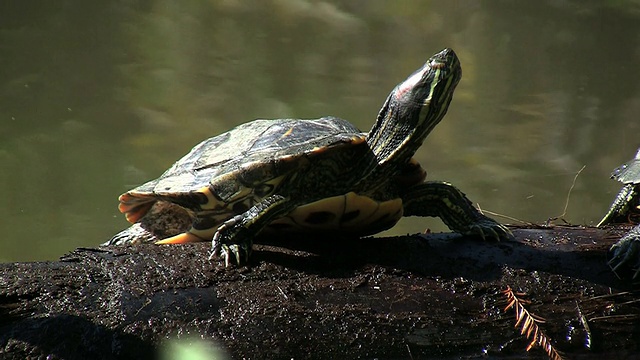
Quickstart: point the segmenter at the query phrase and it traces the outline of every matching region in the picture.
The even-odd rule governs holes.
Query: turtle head
[[[425,126],[431,130],[441,119],[446,112],[453,95],[454,90],[460,79],[462,74],[459,60],[452,49],[445,49],[430,58],[424,65],[396,87],[390,94],[390,101],[395,109],[401,112],[401,117],[408,122],[412,123],[417,128]]]
[[[430,58],[425,64],[406,79],[395,87],[388,97],[378,116],[376,123],[368,135],[368,141],[380,164],[388,162],[395,162],[407,163],[433,128],[438,124],[445,114],[452,99],[454,90],[460,79],[462,73],[459,61],[454,51],[450,49],[444,49]]]

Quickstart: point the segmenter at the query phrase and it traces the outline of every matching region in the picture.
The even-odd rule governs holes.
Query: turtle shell
[[[638,149],[635,158],[615,169],[611,174],[611,178],[619,181],[625,184],[636,184],[640,183],[640,149]]]
[[[162,200],[172,202],[199,213],[206,211],[212,213],[210,223],[200,226],[209,228],[235,214],[245,211],[258,200],[274,192],[283,176],[304,165],[306,157],[310,154],[324,152],[330,149],[364,143],[366,135],[346,120],[332,117],[310,120],[291,119],[257,120],[243,124],[225,133],[208,139],[195,146],[189,153],[179,160],[157,179],[148,182],[120,196],[119,210],[125,214],[128,221],[135,222],[145,215],[155,201]]]

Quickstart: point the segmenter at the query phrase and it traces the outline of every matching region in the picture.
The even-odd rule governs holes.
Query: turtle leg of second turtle
[[[612,259],[608,261],[614,272],[617,273],[622,267],[630,267],[634,273],[633,278],[636,279],[640,278],[640,224],[626,234],[616,243],[611,247]]]
[[[424,182],[408,189],[402,196],[404,211],[404,216],[439,217],[452,231],[467,235],[478,235],[484,239],[491,238],[496,240],[509,239],[513,236],[508,228],[483,214],[475,208],[465,194],[451,184],[444,182]]]
[[[640,192],[637,184],[627,184],[621,189],[612,203],[608,211],[600,222],[595,226],[600,227],[609,224],[614,223],[627,222],[629,212],[632,206],[636,206],[639,202]]]

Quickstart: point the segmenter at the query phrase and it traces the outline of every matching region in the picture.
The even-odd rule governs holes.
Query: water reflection
[[[0,245],[0,261],[52,259],[76,247],[96,245],[127,225],[116,209],[118,195],[137,184],[155,177],[202,139],[254,118],[341,116],[368,130],[383,100],[394,85],[436,51],[452,46],[461,58],[464,75],[448,115],[427,140],[417,156],[426,167],[430,178],[448,180],[460,187],[483,208],[536,223],[561,214],[574,176],[586,164],[572,192],[566,219],[574,223],[593,223],[601,217],[620,185],[606,178],[610,170],[630,157],[639,145],[636,115],[640,109],[638,7],[635,2],[556,2],[469,1],[455,2],[318,1],[286,0],[266,2],[179,2],[152,0],[138,3],[122,2],[99,3],[75,1],[32,9],[20,2],[5,2],[0,13],[0,41],[3,51],[0,76],[0,227],[5,239]],[[391,230],[392,234],[445,229],[438,221],[410,220]]]

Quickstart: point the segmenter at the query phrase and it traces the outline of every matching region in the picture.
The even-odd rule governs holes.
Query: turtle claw
[[[227,268],[232,263],[238,266],[244,265],[248,261],[252,248],[252,241],[250,236],[246,236],[245,232],[246,228],[242,224],[243,217],[240,214],[223,223],[217,230],[212,239],[212,252],[208,260],[212,260],[216,257],[222,257]]]
[[[232,261],[229,260],[233,259],[234,264],[239,266],[248,262],[249,257],[251,252],[251,248],[250,244],[242,244],[222,245],[221,254],[223,258],[225,263],[225,267],[229,267],[229,266]]]
[[[483,219],[472,225],[470,227],[466,234],[471,235],[476,235],[481,237],[485,241],[488,239],[497,240],[495,241],[507,240],[513,238],[513,235],[509,229],[505,226],[491,219],[487,218]]]
[[[634,271],[633,279],[636,279],[640,277],[640,228],[636,227],[623,237],[609,249],[614,255],[608,263],[611,267],[613,272],[617,274],[618,271],[624,267],[629,266]]]
[[[484,232],[481,226],[480,226],[476,224],[472,225],[469,231],[469,234],[473,235],[477,235],[481,237],[483,241],[486,241],[486,237]]]

